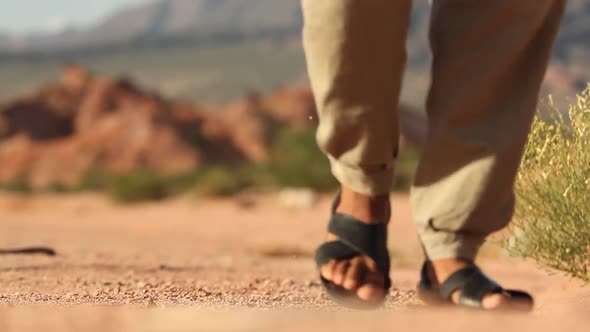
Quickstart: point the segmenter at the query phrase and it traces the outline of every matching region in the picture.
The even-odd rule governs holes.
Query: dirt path
[[[282,208],[274,196],[258,197],[254,208],[242,208],[234,201],[205,201],[187,197],[161,203],[131,206],[116,206],[94,194],[66,197],[49,196],[34,198],[0,196],[1,227],[0,248],[45,245],[57,249],[58,257],[0,256],[0,331],[26,331],[25,319],[37,321],[30,328],[49,325],[44,319],[55,319],[52,324],[66,330],[94,322],[90,331],[102,331],[111,322],[107,330],[127,330],[134,326],[143,331],[162,331],[172,325],[180,331],[195,326],[219,330],[293,331],[312,331],[311,327],[325,327],[332,315],[340,315],[344,322],[370,315],[375,327],[396,323],[421,325],[424,312],[434,316],[440,315],[440,311],[425,311],[412,296],[421,256],[411,220],[407,196],[394,196],[395,220],[391,230],[395,291],[394,289],[385,313],[342,313],[326,299],[319,286],[310,256],[317,244],[323,239],[329,199],[325,198],[313,209],[295,211]],[[584,311],[590,310],[590,291],[562,277],[550,277],[530,264],[507,259],[498,248],[489,247],[484,250],[483,267],[501,282],[531,290],[537,295],[538,307],[533,315],[558,321],[566,317],[569,323],[585,319]],[[289,309],[297,309],[292,315],[308,314],[297,321],[300,329],[294,329],[281,318]],[[225,312],[238,326],[222,319],[217,320],[211,310]],[[44,317],[46,311],[52,312],[51,318]],[[515,317],[514,324],[525,324]],[[488,316],[469,318],[486,320]]]

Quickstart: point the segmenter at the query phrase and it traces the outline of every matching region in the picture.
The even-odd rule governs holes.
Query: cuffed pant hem
[[[428,260],[433,260],[455,258],[474,260],[480,248],[486,240],[486,236],[473,234],[462,234],[443,232],[438,231],[430,234],[423,234],[421,238],[425,252],[427,256]]]
[[[377,196],[389,194],[393,186],[394,174],[393,164],[391,167],[385,167],[381,170],[369,171],[363,169],[359,167],[352,167],[344,164],[332,158],[330,158],[332,173],[341,184],[349,188],[355,192],[366,195]]]

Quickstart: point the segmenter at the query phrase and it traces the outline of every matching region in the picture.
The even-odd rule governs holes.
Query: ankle
[[[336,210],[338,213],[347,214],[363,222],[370,224],[388,222],[390,217],[390,204],[389,195],[371,196],[357,193],[343,186],[340,199],[340,203]]]

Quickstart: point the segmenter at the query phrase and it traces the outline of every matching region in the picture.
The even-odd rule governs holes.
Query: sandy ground
[[[590,327],[590,291],[564,277],[550,276],[530,263],[507,258],[500,249],[490,246],[484,250],[481,264],[487,272],[505,285],[526,288],[537,296],[537,308],[531,315],[511,316],[455,310],[451,312],[423,307],[414,297],[421,255],[413,227],[407,196],[394,196],[395,220],[390,230],[394,288],[385,309],[377,312],[346,312],[329,302],[318,284],[311,254],[324,237],[329,201],[327,196],[314,208],[303,210],[291,210],[281,207],[275,195],[257,197],[255,207],[242,208],[234,200],[214,201],[185,197],[160,203],[128,206],[118,206],[97,195],[25,197],[0,195],[0,248],[39,245],[51,246],[59,252],[57,257],[27,256],[0,256],[0,331],[36,331],[40,330],[89,331],[303,331],[347,330],[376,331],[385,329],[471,331],[520,330],[553,331],[566,328],[570,331],[588,331]]]

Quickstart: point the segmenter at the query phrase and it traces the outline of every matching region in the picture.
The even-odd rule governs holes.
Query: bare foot
[[[376,262],[367,256],[360,256],[347,260],[333,260],[322,266],[320,273],[327,280],[350,291],[355,291],[359,299],[369,302],[377,302],[382,300],[386,296],[385,283],[386,277],[383,271],[379,271]],[[367,224],[372,224],[388,222],[390,214],[390,208],[389,195],[374,197],[358,194],[347,188],[343,188],[341,194],[340,203],[336,210],[339,213],[351,216],[358,220]],[[336,236],[332,234],[328,234],[328,241],[338,240]]]
[[[474,262],[467,260],[454,258],[452,259],[444,259],[432,261],[428,266],[429,278],[438,286],[450,277],[455,272],[463,268],[474,265]],[[530,303],[522,303],[522,301],[516,301],[510,298],[510,296],[503,294],[487,294],[482,300],[482,309],[527,309]],[[458,290],[452,294],[452,301],[456,304],[458,303],[462,292]]]

